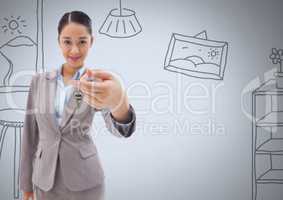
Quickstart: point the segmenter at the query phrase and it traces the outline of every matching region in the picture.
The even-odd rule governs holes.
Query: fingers
[[[101,101],[95,97],[91,97],[87,95],[85,97],[84,95],[83,101],[92,106],[99,109],[103,108],[103,104],[102,101]]]
[[[96,92],[82,91],[84,96],[86,96],[90,98],[95,98],[102,102],[104,101],[107,96],[107,93],[105,92]]]
[[[111,73],[104,70],[97,69],[93,70],[87,69],[86,75],[91,78],[98,79],[106,80],[110,80],[114,77],[113,76]]]
[[[109,85],[107,80],[109,80],[113,79],[113,75],[109,72],[102,70],[98,69],[94,70],[87,69],[86,72],[80,79],[81,80],[69,80],[69,82],[68,83],[72,85],[82,91],[86,93],[99,93],[104,91],[108,86]]]
[[[110,80],[107,79],[112,79],[112,74],[102,70],[91,70],[87,69],[86,73],[79,79],[81,80],[70,80],[69,83],[70,84],[79,89],[84,95],[84,101],[88,103],[89,104],[97,106],[97,107],[102,106],[102,102],[106,103],[105,102],[105,99],[108,94],[110,81]]]
[[[79,89],[81,89],[83,87],[87,89],[91,89],[90,88],[97,90],[97,91],[105,89],[106,86],[107,88],[107,81],[103,81],[101,78],[97,78],[91,75],[87,75],[93,71],[89,70],[79,79],[81,80],[76,80],[70,79],[68,83]]]
[[[84,92],[89,93],[99,93],[104,91],[106,87],[106,84],[101,82],[96,82],[88,81],[84,79],[80,79],[82,80],[70,80],[69,83],[78,89]]]
[[[95,92],[99,92],[105,90],[107,86],[106,82],[98,81],[89,81],[86,79],[80,79],[80,89],[93,90]]]
[[[84,97],[91,99],[93,98],[94,99],[100,103],[105,102],[106,94],[88,94],[84,93]]]

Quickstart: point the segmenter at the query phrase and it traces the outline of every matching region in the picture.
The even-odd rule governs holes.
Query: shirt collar
[[[86,69],[86,68],[87,67],[83,66],[77,71],[76,72],[73,76],[72,79],[75,80],[79,80],[84,73]],[[63,66],[63,64],[58,71],[57,69],[57,77],[56,75],[57,80],[63,80],[62,72]]]

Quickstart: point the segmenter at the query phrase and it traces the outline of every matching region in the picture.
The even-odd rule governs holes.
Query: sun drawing
[[[214,48],[210,48],[210,51],[208,53],[208,57],[212,59],[217,58],[219,55],[220,54],[218,50]]]
[[[19,16],[16,19],[14,16],[10,16],[10,18],[6,18],[5,16],[4,21],[4,25],[3,23],[2,28],[5,34],[8,30],[12,35],[16,32],[19,34],[22,34],[22,28],[24,28],[28,26],[24,23],[27,22]]]

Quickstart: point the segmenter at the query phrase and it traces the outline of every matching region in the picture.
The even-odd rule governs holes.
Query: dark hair
[[[58,37],[61,33],[63,28],[68,24],[72,22],[74,22],[85,26],[87,29],[90,35],[92,35],[92,23],[90,17],[85,13],[81,11],[71,11],[73,12],[68,12],[63,15],[60,20],[58,26]]]

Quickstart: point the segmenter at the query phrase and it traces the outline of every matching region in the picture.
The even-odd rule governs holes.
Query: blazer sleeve
[[[110,133],[118,137],[130,137],[136,129],[136,115],[134,109],[130,103],[129,114],[128,119],[124,121],[126,122],[119,122],[114,118],[109,109],[102,109],[101,112],[105,122],[105,124]]]
[[[36,84],[35,82],[36,76],[33,76],[30,86],[26,107],[26,111],[25,116],[23,129],[22,136],[21,150],[20,169],[20,187],[23,191],[30,192],[34,191],[33,190],[32,177],[33,166],[33,162],[34,154],[36,150],[38,141],[38,127],[37,122],[35,116],[34,103],[35,105],[35,88]]]

